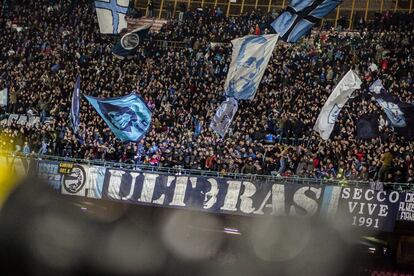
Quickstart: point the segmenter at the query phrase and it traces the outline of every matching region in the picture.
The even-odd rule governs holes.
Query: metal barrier
[[[117,168],[127,170],[147,172],[155,172],[159,174],[194,176],[217,177],[249,181],[256,181],[268,183],[273,182],[284,184],[317,185],[344,186],[351,186],[365,188],[369,188],[378,187],[391,190],[408,191],[414,191],[414,184],[408,183],[385,183],[361,181],[330,179],[306,178],[297,176],[289,177],[270,175],[249,174],[235,173],[223,173],[216,171],[210,171],[194,169],[187,169],[179,167],[174,168],[141,164],[132,164],[106,161],[104,160],[90,160],[64,157],[44,155],[45,156],[25,156],[21,154],[7,153],[8,157],[34,158],[36,160],[84,164],[96,166],[102,166],[112,168]]]

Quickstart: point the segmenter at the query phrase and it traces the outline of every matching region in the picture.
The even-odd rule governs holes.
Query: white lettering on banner
[[[177,177],[175,183],[175,187],[173,199],[169,204],[169,205],[178,206],[186,206],[184,202],[185,198],[185,194],[187,189],[187,185],[189,178],[193,189],[194,187],[195,189],[197,182],[197,178],[195,177]]]
[[[254,214],[258,214],[263,215],[264,213],[263,209],[266,208],[272,208],[272,211],[270,215],[277,216],[286,216],[285,207],[285,189],[284,185],[278,184],[274,184],[267,194],[265,198],[259,208],[259,209],[254,212]],[[272,199],[271,203],[267,204],[267,202],[271,197]]]
[[[206,209],[208,209],[212,207],[217,201],[217,196],[219,191],[217,182],[214,178],[210,178],[206,180],[210,183],[211,186],[209,192],[206,193],[205,196],[203,208]]]
[[[389,196],[389,200],[391,203],[395,203],[399,201],[399,192],[395,191],[392,191]]]
[[[342,199],[349,199],[350,195],[350,188],[343,188],[342,193]]]
[[[244,181],[243,184],[245,188],[243,193],[240,197],[240,211],[242,211],[244,213],[252,213],[255,209],[253,206],[253,201],[251,198],[256,192],[256,187],[253,183]]]
[[[290,213],[296,216],[309,217],[313,216],[318,210],[318,203],[313,199],[308,197],[305,192],[307,191],[311,191],[315,194],[315,198],[319,200],[321,193],[321,188],[307,187],[303,187],[299,189],[298,189],[294,195],[293,200],[296,205],[303,208],[303,209],[307,211],[305,215],[301,215],[296,211],[297,207],[296,206],[292,206],[290,210]]]
[[[365,193],[365,198],[370,201],[373,200],[374,196],[373,198],[374,190],[367,190]],[[372,195],[370,198],[368,195],[368,193],[371,193]]]
[[[263,210],[265,207],[272,208],[272,204],[266,204],[269,199],[270,198],[272,194],[272,190],[269,190],[259,208],[255,212],[254,210],[254,214],[264,215],[262,214],[264,214]]]
[[[228,187],[223,206],[220,208],[221,210],[232,211],[237,211],[237,210],[236,206],[238,201],[241,187],[241,181],[227,181]]]
[[[130,173],[132,180],[129,193],[127,196],[123,197],[122,196],[122,200],[128,200],[132,199],[132,197],[134,193],[136,182],[137,177],[141,174],[140,173],[132,172],[130,172]]]
[[[385,191],[381,191],[377,193],[377,200],[380,202],[384,202],[386,198],[386,196],[385,198],[386,193]],[[380,197],[380,195],[384,195],[384,197]]]
[[[399,220],[410,221],[414,221],[414,193],[406,192],[406,194],[403,202],[402,200],[399,205],[399,213],[400,211],[398,218]]]
[[[109,197],[114,199],[121,200],[120,191],[122,181],[122,177],[125,173],[125,171],[119,170],[115,170],[109,169],[108,171],[110,175],[110,177],[108,183],[109,183],[108,188],[108,195]]]
[[[388,206],[386,205],[382,205],[381,203],[380,208],[378,215],[379,216],[386,217],[388,214]]]
[[[143,173],[144,179],[143,183],[142,184],[142,189],[140,197],[139,196],[138,201],[147,203],[151,203],[154,192],[156,180],[158,177],[158,175],[156,174]]]
[[[355,200],[359,200],[361,199],[362,189],[358,188],[355,188],[354,191],[354,195],[352,199]]]

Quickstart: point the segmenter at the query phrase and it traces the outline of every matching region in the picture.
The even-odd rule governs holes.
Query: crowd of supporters
[[[223,88],[231,57],[231,48],[227,44],[231,39],[249,34],[262,34],[270,32],[269,22],[275,17],[275,13],[250,12],[235,18],[226,18],[221,11],[209,9],[181,12],[179,18],[170,20],[158,33],[152,33],[131,58],[121,61],[110,54],[114,39],[100,34],[93,4],[88,1],[60,1],[18,0],[10,7],[7,15],[0,18],[0,88],[9,87],[9,105],[3,112],[41,116],[41,123],[31,126],[2,124],[3,143],[0,148],[25,153],[153,165],[218,171],[228,173],[268,174],[328,179],[371,180],[414,183],[414,144],[394,132],[384,113],[368,92],[367,86],[377,77],[381,78],[388,91],[406,102],[414,103],[413,77],[414,25],[413,15],[385,14],[376,18],[371,24],[359,23],[357,32],[341,32],[332,29],[310,35],[298,44],[278,43],[254,100],[240,102],[238,111],[225,139],[220,139],[208,126],[218,106],[225,98]],[[82,75],[81,90],[83,94],[105,98],[125,95],[134,90],[144,98],[153,112],[152,126],[145,138],[137,143],[124,144],[117,140],[93,108],[83,99],[81,105],[81,125],[78,135],[74,135],[69,120],[71,95],[77,75]],[[341,111],[330,140],[324,141],[312,129],[321,108],[335,85],[351,67],[363,78],[363,85]],[[366,140],[356,139],[356,123],[364,113],[379,117],[380,133],[377,138]],[[181,47],[156,47],[156,40],[183,42]],[[371,72],[368,68],[373,62],[379,66],[378,72]],[[53,119],[48,123],[44,123],[47,116]]]

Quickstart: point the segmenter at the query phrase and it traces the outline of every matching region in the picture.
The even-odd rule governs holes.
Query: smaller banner
[[[236,114],[238,107],[238,102],[233,98],[229,98],[220,105],[217,110],[211,122],[210,127],[212,129],[223,138],[224,138],[227,131],[230,126],[235,114]]]
[[[357,89],[360,89],[362,83],[358,76],[350,69],[345,76],[341,80],[335,88],[322,108],[313,129],[319,133],[322,139],[326,140],[329,139],[337,119],[341,110],[348,100],[353,92]]]
[[[79,165],[70,163],[59,163],[59,172],[62,176],[61,194],[70,195],[84,196],[90,198],[95,198],[97,199],[102,198],[102,190],[104,181],[104,177],[106,169],[103,167],[83,165]]]
[[[150,29],[152,26],[152,24],[147,24],[143,26],[142,26],[123,35],[119,41],[115,44],[112,50],[113,55],[119,59],[123,59],[133,52],[133,51],[140,43],[148,33]]]
[[[235,39],[231,41],[233,46],[232,59],[227,77],[225,83],[225,93],[227,97],[233,97],[238,100],[243,99],[253,99],[255,95],[259,85],[278,39],[278,35],[271,34],[273,35],[262,35],[260,36],[250,35]]]
[[[77,133],[80,122],[80,76],[78,76],[75,85],[74,90],[72,95],[72,99],[70,115],[72,126],[75,134],[76,133]]]
[[[125,17],[128,11],[129,4],[129,0],[95,0],[95,5],[100,31],[103,34],[117,34],[121,32],[121,30],[127,27],[127,23]]]
[[[405,193],[401,193],[401,199],[399,203],[397,220],[414,222],[414,192],[407,192]]]
[[[96,110],[112,131],[122,142],[130,141],[135,142],[140,140],[146,133],[150,127],[152,112],[141,97],[134,93],[131,94],[126,96],[115,98],[101,99],[90,96],[85,96],[88,101]]]
[[[366,189],[351,187],[342,188],[339,207],[339,211],[337,218],[347,225],[351,225],[365,230],[382,231],[392,232],[394,228],[396,215],[401,194],[397,191],[388,192],[384,191],[375,191],[370,189]]]
[[[6,88],[2,89],[4,90],[0,90],[0,106],[7,106],[8,102],[8,89]]]

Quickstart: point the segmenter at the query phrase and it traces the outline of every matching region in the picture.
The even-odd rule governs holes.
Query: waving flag
[[[237,111],[238,107],[238,101],[233,98],[229,98],[220,105],[215,114],[212,121],[211,120],[210,128],[212,129],[223,138],[224,138],[227,131],[233,119],[233,118]]]
[[[276,19],[271,25],[281,38],[283,40],[287,42],[297,42],[300,38],[308,33],[315,24],[319,23],[321,19],[327,15],[339,5],[343,0],[292,0],[290,4]]]
[[[71,106],[70,117],[74,133],[77,133],[79,127],[80,121],[80,76],[78,76],[75,85],[72,96],[72,101]]]
[[[414,113],[414,107],[412,104],[406,103],[388,93],[386,89],[382,86],[381,80],[376,80],[369,88],[369,90],[373,95],[376,101],[382,108],[387,116],[388,119],[394,127],[401,128],[406,128],[410,124],[414,123],[414,122],[410,122],[413,116],[410,115]],[[410,118],[410,120],[407,119]]]
[[[85,96],[89,102],[96,110],[112,131],[122,142],[131,141],[139,141],[145,134],[149,130],[151,121],[151,111],[141,97],[133,93],[129,95],[117,98],[101,99],[89,96]]]
[[[338,116],[341,110],[348,100],[353,92],[357,89],[360,89],[361,83],[362,83],[358,76],[350,69],[348,72],[341,80],[335,88],[322,108],[320,113],[314,126],[314,130],[320,134],[321,138],[325,140],[329,139],[333,129]]]
[[[143,39],[148,33],[150,28],[151,28],[152,24],[147,24],[145,25],[140,27],[134,30],[123,35],[120,40],[116,43],[112,50],[113,55],[119,59],[123,59],[129,55],[140,43]]]
[[[231,63],[225,84],[225,93],[227,97],[233,97],[237,99],[253,99],[264,73],[278,39],[278,35],[277,34],[257,36],[251,35],[232,40],[233,50]]]
[[[100,28],[100,32],[104,34],[118,34],[123,29],[127,27],[127,23],[125,19],[125,15],[127,14],[129,5],[129,0],[95,0],[95,6],[98,19],[99,26]]]

